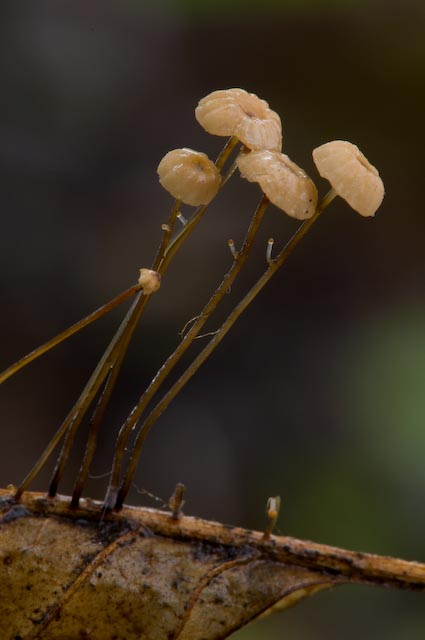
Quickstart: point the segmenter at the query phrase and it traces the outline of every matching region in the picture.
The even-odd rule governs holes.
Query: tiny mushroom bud
[[[268,520],[263,536],[263,540],[266,541],[270,539],[270,536],[276,524],[279,514],[281,501],[279,496],[278,496],[268,498],[267,504],[266,513]]]
[[[195,206],[208,204],[215,196],[220,186],[221,176],[215,164],[210,160],[206,154],[186,148],[172,150],[167,153],[159,164],[157,170],[161,185],[172,195],[177,199],[187,204]]]
[[[282,147],[282,127],[279,115],[270,109],[268,103],[255,95],[239,88],[215,91],[201,99],[195,111],[195,117],[204,129],[211,134],[222,136],[235,136],[247,147],[251,149],[268,149],[280,151]]]
[[[320,175],[328,180],[337,194],[348,202],[353,209],[363,216],[373,216],[381,204],[384,196],[384,186],[376,168],[371,165],[356,145],[346,141],[336,140],[322,145],[312,151],[313,158]]]
[[[237,159],[237,164],[242,176],[252,182],[258,182],[264,193],[272,203],[290,216],[301,220],[311,218],[316,210],[318,197],[317,190],[313,182],[306,173],[285,155],[274,151],[254,151],[249,153],[241,153]]]
[[[156,271],[145,268],[140,269],[140,274],[138,282],[142,286],[144,295],[149,295],[155,292],[160,288],[161,280],[161,274]]]

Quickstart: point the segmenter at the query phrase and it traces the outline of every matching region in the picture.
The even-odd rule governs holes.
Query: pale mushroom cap
[[[151,269],[143,268],[140,271],[140,276],[138,282],[142,286],[144,295],[150,295],[155,292],[160,288],[161,280],[161,274]]]
[[[371,165],[356,145],[346,141],[336,140],[322,145],[313,150],[313,158],[320,175],[328,180],[338,195],[346,200],[353,209],[363,216],[373,216],[381,204],[385,193],[383,183],[376,168]]]
[[[255,95],[239,88],[215,91],[201,99],[195,111],[195,117],[204,129],[209,133],[221,136],[235,136],[247,147],[254,150],[265,149],[280,151],[282,147],[282,127],[279,115],[270,109],[268,103]]]
[[[236,161],[242,176],[252,182],[258,182],[265,194],[274,205],[281,209],[290,216],[302,220],[307,219],[313,216],[317,206],[318,195],[317,190],[313,182],[303,170],[290,160],[288,156],[274,151],[254,151],[244,154],[240,154]]]
[[[186,148],[172,150],[167,153],[159,164],[157,170],[161,185],[175,198],[187,204],[195,206],[208,204],[215,196],[220,186],[221,176],[215,164],[210,160],[206,154]]]

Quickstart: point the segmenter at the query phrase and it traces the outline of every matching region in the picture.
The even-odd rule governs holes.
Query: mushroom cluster
[[[201,100],[195,110],[195,116],[200,125],[209,133],[220,136],[229,136],[243,145],[235,162],[242,177],[252,182],[257,182],[269,200],[288,215],[297,219],[306,220],[312,217],[317,210],[318,196],[316,186],[306,173],[286,155],[282,153],[282,125],[279,115],[269,107],[267,102],[240,88],[213,91]],[[368,161],[356,145],[346,141],[336,140],[322,145],[313,150],[313,159],[320,175],[331,183],[332,189],[362,216],[373,216],[384,198],[384,186],[377,170]],[[158,166],[159,182],[179,201],[194,206],[207,206],[216,195],[223,182],[217,166],[203,153],[185,148],[168,152]]]

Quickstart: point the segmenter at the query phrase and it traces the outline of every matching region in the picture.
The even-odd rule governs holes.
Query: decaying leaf
[[[15,504],[10,491],[0,490],[0,638],[6,640],[32,639],[148,640],[210,640],[224,638],[265,612],[290,606],[321,589],[347,583],[362,583],[425,590],[425,565],[417,563],[348,551],[286,537],[272,536],[267,540],[259,533],[185,516],[176,519],[169,513],[146,508],[127,507],[118,513],[103,513],[101,503],[82,499],[79,509],[70,509],[68,498],[47,499],[44,494],[25,493],[19,504]]]

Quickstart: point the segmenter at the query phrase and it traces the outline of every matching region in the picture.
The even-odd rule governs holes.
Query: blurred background
[[[385,201],[374,219],[362,219],[341,200],[335,201],[289,260],[152,430],[145,448],[129,502],[154,506],[167,499],[177,481],[187,484],[186,513],[261,530],[267,496],[282,495],[279,532],[330,544],[424,561],[425,509],[425,345],[423,159],[424,138],[425,4],[419,0],[266,0],[258,1],[190,0],[103,0],[99,2],[41,0],[35,3],[3,0],[0,9],[0,172],[2,233],[0,238],[1,336],[0,363],[1,369],[136,282],[139,268],[151,265],[172,201],[157,182],[156,167],[167,150],[187,145],[216,157],[225,140],[207,135],[193,118],[198,99],[217,88],[242,87],[267,100],[283,119],[285,152],[311,175],[323,196],[329,187],[315,172],[310,150],[331,139],[346,139],[356,143],[380,172],[387,190]],[[179,342],[179,331],[201,308],[232,263],[226,241],[232,237],[238,245],[260,196],[259,188],[234,176],[180,254],[151,302],[132,343],[103,431],[92,475],[108,473],[116,431],[159,366]],[[69,411],[126,311],[124,305],[7,381],[0,390],[1,422],[1,484],[19,483]],[[420,640],[425,636],[424,595],[350,587],[319,595],[285,613],[259,622],[238,633],[238,640],[286,638],[300,640],[375,638]],[[298,226],[271,206],[253,257],[208,329],[213,330],[264,269],[266,239],[273,234],[278,249]],[[86,437],[83,428],[59,491],[71,492]],[[107,477],[93,477],[85,492],[94,498],[103,498]],[[55,460],[32,488],[45,491]],[[160,501],[147,499],[142,490],[153,492]],[[206,344],[200,339],[189,356]]]

